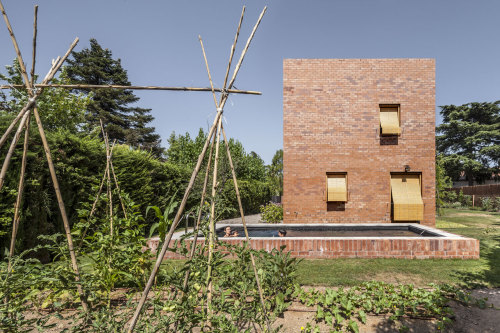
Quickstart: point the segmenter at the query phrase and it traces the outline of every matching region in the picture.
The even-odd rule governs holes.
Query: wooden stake
[[[225,143],[227,154],[231,169],[236,193],[243,225],[247,243],[251,250],[251,246],[249,240],[248,232],[245,221],[244,214],[235,171],[228,143],[223,126],[221,121],[220,121]],[[252,252],[250,252],[251,261],[258,288],[262,308],[269,331],[270,329],[270,324],[267,317],[265,303],[261,286],[256,266],[254,257]],[[201,46],[211,87],[213,88],[213,84],[209,67],[201,37],[199,37]],[[207,281],[210,277],[211,267],[210,263],[211,259],[210,246],[209,248],[209,263]],[[212,90],[214,101],[217,108],[218,106],[214,90]],[[216,151],[216,159],[214,167],[215,169],[217,167],[218,145]],[[211,288],[209,287],[208,301],[211,302]],[[214,193],[212,193],[212,209],[214,205],[215,200]],[[216,175],[216,170],[214,170],[214,178]],[[231,53],[230,60],[231,62],[232,55]],[[185,279],[186,285],[188,281]],[[213,212],[210,217],[213,217]],[[236,44],[237,39],[235,39]]]
[[[249,237],[243,208],[239,191],[236,174],[229,147],[229,143],[226,136],[224,129],[222,125],[222,133],[226,147],[226,151],[232,174],[234,185],[238,203],[243,226],[245,235],[246,241],[251,251],[252,248],[249,241]],[[270,329],[270,324],[268,320],[265,304],[263,293],[261,286],[259,277],[255,262],[255,259],[252,252],[250,252],[250,256],[253,269],[256,280],[263,313],[266,319],[268,329]]]
[[[208,75],[211,87],[211,89],[215,105],[216,109],[218,108],[218,105],[215,93],[214,92],[215,89],[214,88],[210,72],[208,69],[208,63],[202,39],[200,35],[199,36],[199,40],[202,50],[204,58],[205,63],[208,71]]]
[[[3,187],[4,182],[7,170],[10,164],[10,161],[17,144],[23,129],[26,123],[26,121],[29,115],[29,113],[25,113],[19,125],[18,129],[15,134],[10,146],[3,163],[0,173],[0,192]]]
[[[86,296],[80,283],[80,276],[79,269],[74,249],[71,231],[60,189],[52,158],[50,149],[46,137],[40,117],[36,106],[33,110],[40,135],[44,148],[45,153],[55,192],[63,222],[64,227],[68,244],[68,247],[73,270],[75,274],[75,280],[77,284],[77,289],[81,299],[82,307],[86,313],[88,310],[88,306]]]
[[[114,169],[113,163],[111,159],[110,160],[110,165],[112,174],[114,179],[115,185],[118,191],[118,193],[119,199],[121,204],[125,219],[127,219],[127,212],[121,195],[121,191],[119,185]]]
[[[35,79],[35,72],[36,54],[37,34],[37,21],[38,5],[34,5],[34,15],[33,32],[32,53],[32,65],[30,74],[31,80],[31,87],[34,87]]]
[[[212,90],[209,88],[187,87],[175,87],[153,86],[133,86],[111,85],[100,85],[78,84],[45,84],[35,84],[34,87],[37,88],[53,88],[76,89],[105,89],[136,90],[149,90],[172,91],[202,91],[209,92]],[[245,90],[231,89],[226,91],[227,93],[238,94],[261,95],[263,94],[257,91]],[[5,89],[22,88],[25,86],[17,84],[12,85],[0,85],[0,89]],[[216,91],[220,92],[224,91],[221,89],[216,89]]]
[[[228,76],[229,76],[229,72],[231,67],[232,61],[234,55],[235,49],[238,39],[242,22],[243,20],[246,7],[244,6],[243,5],[242,11],[238,25],[234,40],[232,45],[229,59],[228,64],[226,70],[224,81],[223,85],[224,89],[226,88]]]
[[[221,112],[218,112],[210,129],[208,136],[201,153],[200,154],[196,165],[178,210],[168,234],[166,236],[161,250],[158,254],[157,259],[154,266],[136,309],[132,318],[127,332],[133,332],[134,329],[145,302],[148,294],[154,282],[154,280],[167,250],[174,232],[178,225],[188,199],[189,195],[190,194],[204,158],[210,140],[222,114]]]
[[[36,105],[33,110],[35,115],[36,120],[44,147],[50,171],[54,186],[66,233],[73,269],[75,273],[75,279],[77,283],[77,289],[80,295],[83,309],[87,311],[88,307],[84,292],[81,285],[79,284],[80,276],[77,262],[73,247],[71,232],[59,187],[52,160],[50,151]],[[40,95],[42,90],[39,90],[35,95],[31,90],[30,82],[27,75],[25,66],[11,26],[2,3],[0,0],[0,8],[10,34],[17,56],[27,91],[33,101]],[[54,70],[46,78],[48,83],[56,73],[78,41],[77,37],[66,54],[58,63],[53,66]]]
[[[105,171],[107,182],[107,190],[109,210],[110,226],[110,234],[112,238],[113,236],[113,219],[112,196],[111,182],[110,171],[110,159],[111,161],[109,142],[107,133],[104,130],[103,122],[101,118],[100,121],[100,125],[106,150],[106,173]]]
[[[200,226],[201,222],[201,218],[208,182],[210,171],[214,142],[215,139],[213,139],[210,146],[210,150],[207,165],[203,186],[199,209],[198,210],[198,215],[196,225],[194,231],[194,235],[188,261],[193,258],[196,248],[198,233]],[[185,292],[187,288],[189,277],[190,271],[189,267],[185,275],[183,286],[183,291]]]
[[[27,154],[29,135],[29,129],[30,117],[28,112],[28,118],[26,122],[23,151],[22,159],[20,176],[16,201],[14,208],[14,216],[12,230],[8,262],[8,273],[12,272],[11,271],[11,260],[14,254],[15,250],[15,245],[19,223],[19,214],[22,198],[24,187],[25,174],[27,158]]]
[[[20,175],[18,190],[16,201],[14,208],[14,217],[13,221],[11,241],[10,245],[8,263],[8,275],[11,271],[11,260],[14,254],[15,250],[15,245],[19,223],[19,213],[23,195],[25,175],[29,137],[30,116],[28,112],[28,117],[26,121],[26,126],[24,140],[23,151]],[[35,4],[34,11],[33,36],[32,49],[32,66],[30,75],[31,79],[31,86],[33,86],[35,79],[36,50],[37,32],[37,18],[38,6]]]
[[[22,58],[18,44],[13,31],[9,20],[2,3],[1,0],[0,1],[0,9],[2,13],[5,22],[15,49],[18,61],[20,66],[21,74],[25,83],[25,87],[27,88],[30,95],[31,96],[32,96],[32,92],[30,91],[30,87],[29,83],[30,83],[26,70],[25,65]]]
[[[103,187],[107,177],[107,171],[108,166],[106,163],[106,166],[99,188],[91,209],[88,219],[88,223],[90,224],[90,220],[95,212]],[[82,234],[79,245],[78,246],[77,252],[80,252],[80,250],[83,244],[84,239],[88,231],[89,227],[90,226],[87,226]],[[111,155],[112,153],[115,145],[115,141],[111,147]]]
[[[216,142],[215,145],[216,145],[214,162],[214,166],[212,180],[211,207],[209,233],[208,263],[208,267],[206,283],[208,287],[207,304],[207,308],[209,316],[210,316],[212,312],[211,308],[212,292],[213,294],[212,285],[212,259],[214,246],[215,234],[215,221],[214,217],[215,213],[215,199],[217,187],[217,181],[218,161],[220,141],[220,133],[222,121],[222,116],[218,122],[217,129],[217,133],[215,138]],[[220,108],[218,112],[223,112]]]
[[[233,75],[229,83],[228,88],[229,89],[231,89],[233,85],[236,78],[237,74],[239,71],[244,58],[248,50],[249,46],[262,19],[267,9],[267,5],[261,13],[251,33],[243,50],[239,60],[234,70]],[[223,107],[224,103],[219,103],[221,107]]]

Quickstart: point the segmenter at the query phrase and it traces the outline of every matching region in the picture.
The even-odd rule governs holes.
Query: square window
[[[398,135],[401,133],[400,126],[400,105],[380,105],[380,121],[381,135]]]
[[[398,174],[391,174],[391,189],[393,208],[393,221],[419,221],[423,220],[424,206],[421,191],[421,174],[410,173]]]
[[[327,173],[327,189],[326,193],[327,198],[327,202],[347,202],[347,172],[341,172],[339,173]]]

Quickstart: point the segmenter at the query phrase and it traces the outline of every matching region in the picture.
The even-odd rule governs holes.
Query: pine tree
[[[139,97],[135,96],[132,90],[102,89],[76,89],[86,94],[92,93],[92,98],[87,107],[86,118],[91,127],[98,126],[101,118],[111,141],[116,139],[118,143],[124,143],[139,148],[150,150],[159,157],[163,150],[160,146],[160,137],[155,132],[155,128],[146,126],[154,119],[150,113],[151,109],[136,107],[129,107],[129,105],[138,101]],[[72,52],[71,58],[67,60],[68,65],[64,68],[68,77],[73,84],[115,85],[131,85],[126,71],[121,64],[121,59],[112,59],[112,52],[108,49],[103,49],[95,39],[90,39],[90,48],[86,48],[79,52]]]

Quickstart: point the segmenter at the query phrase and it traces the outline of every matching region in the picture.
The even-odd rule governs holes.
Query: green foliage
[[[437,155],[436,158],[436,208],[439,215],[441,215],[441,207],[443,207],[446,194],[445,190],[452,187],[452,182],[450,177],[446,175],[446,172],[444,168],[442,155]]]
[[[82,94],[76,94],[67,89],[51,89],[45,89],[37,101],[37,105],[42,122],[46,131],[61,130],[67,130],[73,132],[81,131],[83,127],[85,110],[90,100],[90,96],[85,96]],[[25,89],[11,89],[9,98],[5,97],[4,106],[0,111],[2,118],[8,114],[12,115],[20,111],[27,102],[28,96]],[[23,82],[20,72],[20,66],[16,59],[12,66],[6,66],[7,74],[0,74],[0,81],[4,81],[8,84],[22,84]],[[52,84],[69,84],[69,80],[64,71],[59,77],[52,80]]]
[[[183,267],[166,278],[165,284],[175,287],[174,297],[165,302],[156,302],[156,307],[168,313],[163,320],[162,326],[156,326],[157,331],[166,326],[173,325],[177,322],[176,331],[186,332],[191,331],[198,326],[216,332],[248,332],[253,331],[252,327],[263,329],[266,327],[266,316],[272,321],[287,308],[290,303],[295,280],[298,261],[285,252],[283,248],[271,252],[250,250],[247,246],[239,246],[229,245],[224,242],[216,242],[213,260],[212,282],[213,290],[210,312],[205,311],[207,300],[207,258],[202,251],[198,251],[191,261],[187,261]],[[250,252],[254,255],[266,305],[264,314],[261,305],[254,273],[251,264]],[[186,291],[182,287],[185,272],[189,269],[190,273],[189,283]],[[179,253],[187,253],[188,249],[182,243]],[[222,246],[228,253],[224,253],[220,250]]]
[[[481,206],[483,210],[490,211],[494,210],[494,204],[495,200],[490,197],[484,197],[482,198],[481,199]]]
[[[74,228],[73,235],[75,239],[79,239],[81,244],[79,251],[80,255],[87,259],[82,268],[85,273],[82,278],[88,294],[88,300],[95,306],[106,304],[109,308],[111,300],[111,292],[117,287],[143,287],[150,270],[149,254],[143,250],[146,244],[144,219],[138,210],[139,207],[130,200],[126,194],[123,198],[127,206],[127,218],[122,217],[121,207],[114,205],[114,213],[112,217],[107,216],[104,212],[89,218],[90,209],[80,209],[80,221]],[[100,200],[109,204],[107,196],[103,194]],[[113,232],[111,235],[111,223],[113,223]]]
[[[308,323],[304,329],[305,332],[315,332],[319,330],[317,323],[323,322],[330,327],[332,332],[359,332],[356,321],[366,324],[367,314],[385,314],[390,315],[390,320],[397,321],[404,316],[423,318],[436,319],[436,329],[441,330],[451,323],[452,311],[447,305],[451,298],[466,304],[481,304],[468,294],[457,288],[447,285],[439,286],[433,285],[431,290],[423,288],[417,288],[412,285],[396,285],[373,281],[364,283],[359,287],[333,289],[327,289],[323,292],[315,290],[305,291],[301,287],[296,288],[295,295],[301,303],[311,307],[317,307],[314,323]]]
[[[272,191],[269,183],[253,180],[238,180],[238,187],[239,189],[243,207],[245,214],[254,214],[260,212],[260,206],[271,199]],[[233,182],[229,181],[225,185],[220,195],[217,199],[220,201],[220,205],[216,211],[218,218],[229,218],[238,216],[238,205]]]
[[[474,179],[481,181],[490,177],[492,173],[497,174],[499,170],[500,152],[500,101],[490,103],[470,103],[459,106],[451,105],[441,106],[441,113],[444,122],[437,127],[438,136],[436,137],[438,153],[443,154],[443,164],[449,176],[456,180],[463,171],[469,181],[469,185],[473,185]]]
[[[136,107],[130,107],[129,105],[137,102],[139,98],[135,96],[132,90],[106,89],[91,90],[87,89],[76,89],[84,94],[88,94],[92,91],[91,99],[86,109],[86,118],[91,127],[99,127],[99,119],[102,119],[111,141],[115,139],[120,143],[125,143],[136,148],[149,150],[158,157],[162,154],[159,135],[154,133],[155,129],[147,126],[154,118],[150,113],[151,109]],[[119,85],[130,86],[126,70],[122,67],[120,59],[116,60],[112,58],[112,52],[108,49],[103,49],[95,39],[90,39],[90,48],[86,48],[79,52],[73,51],[70,58],[66,61],[68,65],[64,68],[67,75],[72,84]]]
[[[272,159],[271,165],[268,166],[267,171],[267,176],[271,185],[273,190],[273,194],[280,196],[283,194],[283,149],[278,149]]]
[[[280,223],[283,219],[283,208],[281,204],[278,204],[270,202],[269,203],[260,207],[261,217],[261,218],[264,222],[273,223]]]

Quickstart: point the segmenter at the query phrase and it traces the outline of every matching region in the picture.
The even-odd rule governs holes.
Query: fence
[[[488,185],[483,185],[467,186],[452,188],[447,189],[447,191],[454,191],[458,194],[461,190],[464,195],[471,195],[473,200],[473,206],[481,206],[481,199],[485,197],[500,197],[500,184],[492,184]]]

